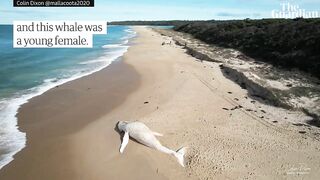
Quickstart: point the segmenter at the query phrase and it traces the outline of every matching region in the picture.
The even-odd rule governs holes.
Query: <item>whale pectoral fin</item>
[[[123,152],[129,141],[129,133],[127,132],[126,131],[123,137],[122,142],[120,149],[120,153],[124,153]]]
[[[163,134],[157,132],[153,132],[153,135],[158,136],[163,136]]]

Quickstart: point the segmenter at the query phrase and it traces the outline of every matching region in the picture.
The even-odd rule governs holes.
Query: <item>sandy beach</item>
[[[266,121],[254,112],[264,110],[267,118],[269,111],[284,113],[284,110],[266,105],[253,100],[247,95],[247,91],[223,75],[218,63],[202,62],[187,54],[183,48],[174,44],[172,40],[146,27],[133,27],[138,34],[128,52],[118,61],[106,68],[91,75],[66,83],[32,99],[21,107],[18,116],[20,130],[27,133],[27,146],[14,156],[14,160],[0,171],[0,180],[65,180],[146,179],[316,179],[320,176],[320,142],[312,136],[302,133],[293,125],[271,116]],[[138,120],[143,122],[153,130],[164,134],[159,140],[166,146],[175,150],[187,145],[186,168],[181,168],[174,158],[146,147],[133,141],[129,142],[124,154],[118,153],[121,141],[120,136],[115,130],[115,125],[120,120]],[[249,106],[253,111],[246,111]]]

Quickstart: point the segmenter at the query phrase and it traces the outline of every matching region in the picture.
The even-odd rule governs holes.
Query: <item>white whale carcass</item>
[[[179,150],[175,151],[169,149],[161,144],[155,136],[163,136],[162,134],[155,132],[151,131],[146,125],[140,122],[133,122],[119,121],[117,125],[117,128],[122,132],[124,132],[124,134],[121,145],[120,149],[120,153],[123,153],[124,150],[129,141],[129,136],[142,144],[143,144],[151,148],[153,148],[167,154],[174,155],[172,156],[176,157],[180,165],[184,167],[184,156],[186,149],[186,147],[180,148]]]

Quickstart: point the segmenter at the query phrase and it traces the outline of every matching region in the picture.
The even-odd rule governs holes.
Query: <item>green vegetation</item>
[[[177,20],[173,20],[171,21],[116,21],[108,23],[110,25],[129,25],[134,26],[134,25],[157,26],[179,26],[187,23],[191,21],[183,21]]]
[[[320,19],[305,19],[300,18],[296,19],[290,20],[281,19],[245,20],[223,21],[209,21],[187,22],[182,23],[175,26],[174,30],[191,34],[196,38],[208,43],[224,47],[237,49],[249,56],[257,60],[267,62],[279,67],[290,69],[298,69],[308,73],[316,77],[320,78]]]
[[[196,38],[208,43],[224,47],[237,49],[244,53],[248,56],[260,61],[267,62],[276,66],[288,69],[298,69],[314,76],[320,78],[320,19],[307,19],[300,18],[292,20],[284,19],[242,20],[218,21],[213,20],[209,21],[179,21],[175,20],[171,21],[131,21],[111,22],[110,25],[140,25],[163,26],[175,26],[174,30],[191,34]]]

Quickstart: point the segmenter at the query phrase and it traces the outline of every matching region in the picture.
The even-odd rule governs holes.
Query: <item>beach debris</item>
[[[254,111],[251,109],[244,109],[249,112]]]
[[[238,109],[243,108],[243,106],[239,105],[237,106],[236,106],[230,109],[230,110],[234,110]]]
[[[271,121],[274,123],[278,123],[278,121]]]
[[[229,91],[228,93],[231,94],[233,93]]]
[[[303,124],[301,123],[293,123],[293,125],[298,126],[303,126]]]
[[[305,131],[299,131],[300,134],[305,134],[307,132]]]
[[[228,111],[230,109],[226,108],[221,108]]]
[[[146,101],[145,100],[144,104],[148,104],[150,102]]]
[[[265,113],[267,112],[263,110],[259,110],[263,113]]]
[[[249,102],[251,102],[251,103],[255,104],[257,102],[253,100]]]

